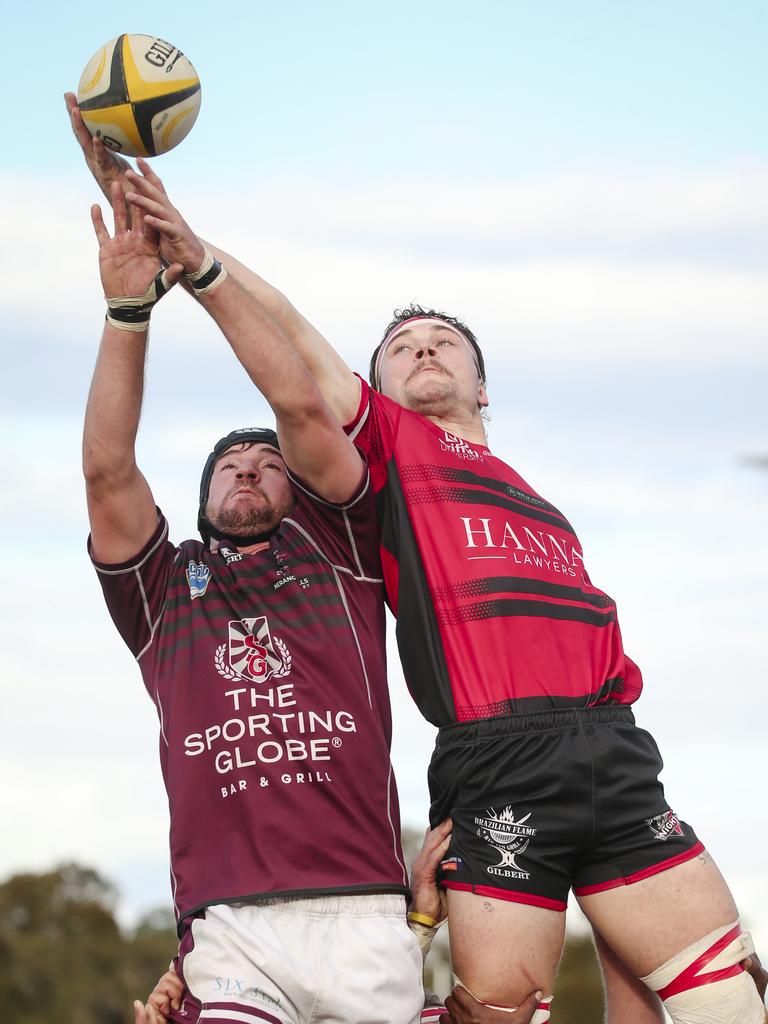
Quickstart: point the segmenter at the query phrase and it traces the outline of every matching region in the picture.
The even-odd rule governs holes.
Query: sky
[[[592,580],[617,599],[626,650],[643,669],[646,687],[635,713],[663,750],[667,798],[714,854],[765,951],[768,947],[768,881],[765,876],[765,650],[768,476],[754,461],[766,453],[768,150],[764,113],[768,6],[747,2],[607,3],[389,3],[385,9],[350,3],[231,3],[216,17],[192,17],[188,5],[139,3],[122,22],[107,5],[15,7],[5,15],[5,148],[0,180],[0,311],[4,325],[0,468],[7,485],[3,507],[2,673],[0,877],[73,859],[94,866],[119,885],[125,921],[168,901],[167,810],[157,758],[157,722],[136,667],[110,623],[84,549],[87,525],[79,459],[82,414],[104,313],[88,206],[99,198],[70,135],[61,97],[99,46],[124,30],[157,34],[181,47],[200,73],[204,97],[198,122],[182,146],[154,162],[174,201],[199,233],[238,256],[285,292],[361,372],[394,307],[417,301],[462,315],[480,338],[489,372],[490,446],[576,525]],[[202,311],[173,293],[155,313],[138,458],[177,540],[194,534],[198,474],[213,441],[233,427],[269,421],[269,412]],[[427,807],[425,772],[434,734],[410,704],[392,646],[393,752],[405,823],[423,828]]]

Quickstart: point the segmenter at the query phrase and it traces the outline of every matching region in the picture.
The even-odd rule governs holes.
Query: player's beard
[[[254,489],[261,499],[258,505],[250,503],[246,505],[241,504],[227,505],[214,510],[207,509],[208,519],[212,526],[221,533],[232,538],[255,536],[268,533],[277,528],[287,514],[292,510],[294,504],[293,497],[281,507],[276,507],[263,491]]]
[[[424,415],[441,416],[449,416],[455,409],[458,395],[454,377],[444,367],[439,367],[441,373],[436,373],[422,369],[413,372],[407,379],[403,390],[404,404],[410,410]],[[426,375],[418,380],[422,374]]]

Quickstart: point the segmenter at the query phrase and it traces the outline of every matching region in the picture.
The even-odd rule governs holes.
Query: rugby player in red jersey
[[[597,934],[617,958],[605,974],[627,979],[622,964],[663,1001],[674,1022],[763,1023],[764,1009],[740,965],[747,949],[729,890],[702,844],[667,803],[657,777],[661,761],[652,739],[635,725],[630,707],[642,689],[639,671],[623,652],[614,602],[590,583],[580,545],[567,519],[488,449],[481,411],[488,404],[481,351],[467,326],[444,314],[413,309],[395,317],[375,353],[370,389],[281,294],[234,260],[220,254],[229,269],[278,324],[305,360],[333,412],[368,456],[381,519],[381,553],[390,606],[398,616],[398,641],[407,682],[423,714],[441,730],[430,771],[433,822],[450,813],[454,820],[453,843],[442,869],[449,896],[454,967],[468,989],[487,1005],[515,1006],[533,986],[550,992],[563,939],[566,895],[572,887]],[[140,163],[145,176],[125,175],[146,212],[172,216],[158,180]],[[101,183],[122,173],[97,143],[89,150],[70,100],[75,130]],[[626,1020],[658,1019],[658,1000],[625,983],[633,1007]],[[254,353],[235,347],[239,358],[251,373]]]

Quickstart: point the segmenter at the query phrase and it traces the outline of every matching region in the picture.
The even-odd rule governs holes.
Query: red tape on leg
[[[740,963],[703,974],[698,974],[732,942],[741,935],[741,926],[737,924],[734,928],[724,935],[679,974],[675,979],[662,989],[657,991],[657,995],[663,1000],[689,990],[736,976],[744,970]]]

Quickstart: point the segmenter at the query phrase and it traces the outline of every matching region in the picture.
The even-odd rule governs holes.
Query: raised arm
[[[225,267],[229,273],[275,321],[299,354],[318,386],[333,415],[342,425],[351,422],[358,408],[360,397],[360,381],[328,341],[293,305],[286,296],[232,256],[216,246],[203,242],[211,252]]]
[[[264,311],[270,315],[299,354],[318,385],[330,409],[338,421],[343,424],[351,421],[358,408],[360,392],[359,381],[336,351],[323,336],[292,304],[286,296],[228,253],[201,239],[203,243],[225,267],[229,273]],[[126,176],[126,171],[132,169],[127,161],[108,150],[99,138],[92,138],[82,119],[74,93],[65,93],[65,100],[71,121],[72,129],[88,167],[107,198],[111,196],[111,186],[117,182],[125,192],[131,187]],[[163,253],[168,259],[168,253],[163,246]]]
[[[331,502],[342,503],[349,499],[360,484],[364,471],[360,455],[344,433],[297,350],[268,310],[236,279],[211,263],[211,256],[171,203],[160,180],[145,161],[139,160],[140,173],[127,172],[128,181],[135,190],[127,193],[128,200],[143,210],[146,223],[164,239],[164,251],[180,264],[198,299],[217,323],[253,382],[269,403],[275,413],[282,452],[288,465],[322,497]]]
[[[98,206],[92,207],[91,214],[99,246],[100,274],[110,312],[106,322],[87,402],[83,439],[83,461],[93,557],[98,561],[111,564],[122,563],[137,554],[150,538],[157,522],[153,496],[135,461],[135,443],[142,403],[149,309],[158,296],[182,273],[178,265],[169,268],[162,281],[156,279],[160,267],[157,243],[146,236],[140,212],[134,211],[133,226],[129,228],[125,201],[119,185],[115,183],[112,195],[115,223],[114,238],[109,235]]]

